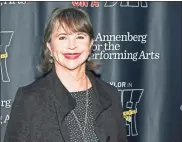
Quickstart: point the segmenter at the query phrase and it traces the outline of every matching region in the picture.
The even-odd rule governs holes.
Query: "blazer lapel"
[[[63,137],[66,142],[69,141],[69,133],[66,125],[63,120],[71,110],[75,108],[76,104],[76,100],[72,97],[68,91],[61,82],[58,77],[55,71],[55,69],[53,69],[50,74],[47,75],[47,80],[49,83],[49,88],[52,93],[54,103],[59,124],[60,131],[63,136]],[[105,125],[104,120],[100,120],[99,117],[102,112],[110,107],[112,103],[111,104],[111,99],[108,94],[105,90],[99,83],[96,78],[92,73],[87,71],[86,73],[92,84],[94,90],[94,94],[92,96],[92,100],[93,116],[94,120],[95,132],[99,140],[99,142],[106,142],[106,141],[108,137],[104,129],[103,130],[104,123]]]
[[[108,122],[104,122],[104,120],[101,120],[100,117],[99,117],[102,112],[110,107],[112,103],[111,100],[111,99],[108,94],[105,90],[106,89],[101,87],[103,86],[100,84],[99,83],[96,78],[91,72],[87,72],[87,76],[88,76],[92,84],[94,91],[95,94],[92,95],[92,102],[93,114],[94,120],[95,132],[100,142],[106,142],[109,136],[108,137],[104,129],[103,130],[103,126]]]
[[[48,80],[50,88],[50,90],[52,93],[55,108],[59,124],[60,131],[62,135],[65,142],[69,142],[69,132],[65,123],[62,123],[65,121],[63,121],[64,119],[71,110],[75,108],[76,104],[76,100],[72,97],[68,91],[63,85],[59,79],[54,69],[53,70],[48,76]]]

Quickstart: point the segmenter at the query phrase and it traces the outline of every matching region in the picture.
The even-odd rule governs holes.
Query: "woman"
[[[40,69],[45,73],[47,73],[45,77],[40,79],[29,85],[18,89],[12,108],[10,118],[5,136],[5,142],[83,142],[127,142],[124,123],[121,110],[120,96],[116,88],[95,77],[93,74],[86,70],[86,63],[89,55],[90,55],[94,37],[93,29],[88,16],[84,11],[75,8],[61,9],[57,8],[52,13],[45,28],[44,39],[44,44],[43,61]]]

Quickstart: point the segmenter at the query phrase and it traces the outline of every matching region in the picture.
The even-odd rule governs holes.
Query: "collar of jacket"
[[[53,99],[58,113],[60,122],[62,123],[63,120],[71,110],[75,108],[76,104],[76,101],[71,95],[61,82],[58,77],[54,68],[49,75],[48,73],[48,80],[50,88],[50,90],[54,95]],[[106,109],[111,106],[111,99],[107,92],[105,90],[100,83],[100,81],[98,81],[98,77],[97,79],[94,74],[89,71],[86,71],[86,73],[91,82],[92,86],[94,90],[94,94],[92,96],[92,104],[94,120],[96,121],[96,120],[100,113]]]
[[[48,79],[50,90],[53,95],[53,99],[59,124],[59,127],[64,139],[64,141],[69,141],[69,135],[67,132],[67,127],[63,121],[64,119],[71,110],[75,108],[76,104],[76,101],[71,95],[61,82],[58,77],[55,71],[55,69],[53,69],[50,74],[47,75]],[[92,96],[92,103],[93,115],[95,130],[97,137],[98,135],[99,142],[105,142],[108,136],[106,135],[105,131],[101,128],[101,124],[104,123],[104,120],[102,120],[98,119],[101,113],[112,105],[112,102],[110,97],[108,93],[101,82],[96,78],[94,74],[89,71],[86,71],[86,73],[92,84],[93,90],[94,88],[94,93]]]

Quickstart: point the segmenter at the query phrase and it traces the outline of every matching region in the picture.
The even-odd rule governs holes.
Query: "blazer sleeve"
[[[125,121],[123,115],[123,110],[121,102],[121,95],[117,89],[118,88],[114,88],[116,89],[116,97],[117,95],[116,99],[118,99],[114,102],[118,102],[116,104],[116,115],[118,116],[116,116],[118,127],[119,132],[118,139],[119,142],[128,142],[127,137],[126,130]]]
[[[26,101],[24,97],[25,97],[22,92],[22,88],[19,88],[17,92],[13,103],[11,109],[10,118],[8,122],[5,134],[4,141],[5,142],[28,142],[29,136],[29,124],[28,119],[29,119],[28,115],[28,111],[25,105],[27,103],[25,103]]]

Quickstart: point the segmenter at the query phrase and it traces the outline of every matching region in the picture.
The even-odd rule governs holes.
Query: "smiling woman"
[[[66,32],[71,28],[67,27],[59,26],[59,22],[57,20],[51,36],[51,40],[47,42],[47,46],[50,52],[50,56],[54,58],[56,68],[62,69],[60,68],[65,68],[69,70],[72,70],[78,67],[79,66],[83,68],[84,68],[85,64],[81,64],[85,62],[90,54],[91,50],[91,47],[93,43],[93,39],[91,39],[89,35],[85,32],[74,32],[70,33]]]
[[[39,69],[43,72],[47,72],[51,70],[52,68],[52,63],[51,65],[49,61],[52,59],[52,50],[58,52],[56,53],[61,52],[60,50],[62,49],[58,48],[55,48],[55,46],[60,46],[60,44],[64,45],[65,46],[71,46],[67,44],[74,44],[68,49],[67,50],[71,50],[69,49],[75,47],[71,47],[76,45],[77,44],[81,45],[82,43],[86,44],[88,54],[87,58],[90,53],[92,44],[93,44],[94,34],[93,28],[88,16],[88,14],[83,11],[84,10],[78,9],[76,11],[72,8],[66,11],[67,10],[60,9],[58,8],[53,11],[51,16],[49,18],[47,24],[45,28],[44,39],[44,46],[43,59],[42,64]],[[74,51],[63,51],[65,52],[71,53]],[[62,50],[66,50],[64,47],[64,49]],[[83,47],[86,45],[81,46]]]
[[[96,77],[86,69],[86,62],[91,52],[91,48],[93,44],[94,34],[92,26],[87,13],[80,9],[72,8],[62,9],[58,8],[54,10],[49,18],[45,27],[44,38],[44,43],[42,63],[39,69],[47,75],[27,86],[22,87],[18,89],[12,108],[5,136],[4,142],[86,142],[127,142],[126,134],[121,104],[121,97],[116,88]]]

